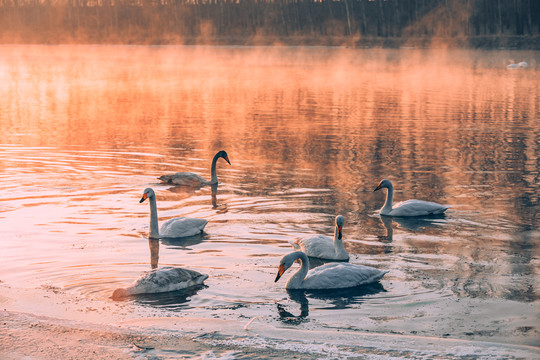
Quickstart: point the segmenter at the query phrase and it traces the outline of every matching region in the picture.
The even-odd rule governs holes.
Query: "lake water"
[[[381,50],[331,48],[75,46],[1,46],[0,51],[0,171],[1,281],[10,287],[31,288],[50,287],[91,299],[109,300],[113,289],[126,286],[157,261],[160,266],[183,266],[209,274],[206,286],[193,292],[140,297],[125,302],[150,314],[223,319],[250,319],[258,316],[261,322],[307,330],[342,330],[474,340],[540,346],[540,227],[540,100],[538,51]],[[283,289],[291,270],[278,283],[274,282],[280,258],[292,250],[287,240],[310,234],[332,234],[335,215],[345,216],[344,241],[352,262],[390,270],[380,283],[355,290],[326,293],[288,292]],[[155,188],[160,222],[176,216],[200,217],[209,220],[204,236],[174,241],[148,241],[149,206],[138,202],[145,187]],[[384,191],[372,192],[383,177],[394,181],[395,201],[417,198],[452,205],[443,218],[410,221],[382,219],[377,214],[384,201]],[[158,175],[189,170],[209,179],[211,158],[221,148],[227,151],[232,165],[218,161],[219,186],[214,197],[209,187],[188,191],[159,183]],[[529,69],[506,70],[510,61],[528,61]]]

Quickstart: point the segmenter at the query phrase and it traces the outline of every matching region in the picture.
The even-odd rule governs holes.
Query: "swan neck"
[[[335,226],[334,242],[333,240],[335,251],[337,256],[347,256],[348,254],[345,249],[343,243],[343,238],[339,239],[339,231],[337,226]]]
[[[393,185],[390,184],[387,188],[387,192],[386,199],[385,203],[381,211],[383,214],[388,213],[392,210],[393,200]]]
[[[216,168],[217,162],[219,158],[218,154],[216,154],[213,159],[212,161],[211,168],[211,184],[217,184],[218,182]]]
[[[307,276],[309,268],[309,262],[308,258],[306,254],[302,252],[298,252],[298,256],[297,258],[300,262],[301,267],[289,280],[286,287],[292,289],[301,288],[305,278]]]
[[[158,219],[156,201],[155,197],[151,197],[149,198],[150,204],[150,232],[149,237],[152,238],[157,239],[159,238],[159,234]]]

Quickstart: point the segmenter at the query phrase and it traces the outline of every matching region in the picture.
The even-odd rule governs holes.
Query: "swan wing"
[[[304,280],[302,287],[306,289],[331,289],[355,287],[375,282],[381,279],[388,271],[384,271],[371,267],[347,263],[331,263],[316,268],[310,271]]]
[[[209,276],[195,271],[181,268],[165,267],[166,268],[154,269],[144,273],[129,287],[127,289],[128,294],[132,295],[137,294],[166,292],[179,290],[202,284]]]
[[[199,175],[194,173],[188,172],[179,172],[179,173],[164,175],[160,176],[158,179],[165,183],[169,184],[194,187],[205,185],[210,183]]]
[[[347,253],[342,256],[338,256],[334,243],[334,238],[324,235],[310,236],[312,237],[300,238],[296,239],[290,242],[292,246],[299,250],[303,251],[307,256],[317,258],[333,260],[346,260],[349,258]]]
[[[388,215],[395,216],[424,216],[440,214],[444,213],[450,206],[442,205],[437,203],[414,199],[405,201],[395,204],[392,210]]]
[[[164,222],[160,230],[160,236],[169,238],[176,237],[186,237],[196,235],[202,232],[208,221],[204,219],[194,218],[180,217],[178,218],[174,218]]]

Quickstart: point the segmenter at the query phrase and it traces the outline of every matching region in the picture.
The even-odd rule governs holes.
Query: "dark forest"
[[[250,44],[369,45],[396,46],[426,44],[439,41],[450,45],[480,47],[519,47],[538,48],[540,29],[540,1],[534,0],[299,0],[66,0],[0,0],[0,43],[75,43],[176,44],[202,43],[207,44]]]

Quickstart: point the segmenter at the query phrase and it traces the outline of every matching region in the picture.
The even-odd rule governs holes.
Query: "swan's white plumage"
[[[208,278],[208,275],[199,273],[199,272],[187,269],[170,267],[163,267],[165,268],[154,269],[144,273],[128,287],[124,289],[117,289],[113,294],[113,298],[117,299],[127,296],[141,294],[160,293],[180,290],[203,284],[202,283]]]
[[[412,199],[401,202],[395,204],[392,209],[389,213],[385,214],[381,212],[383,215],[396,216],[425,216],[441,214],[450,207],[446,206],[432,202],[425,201],[421,200]]]
[[[180,172],[173,174],[161,175],[158,179],[165,183],[175,185],[193,187],[207,185],[211,183],[199,175],[194,173],[188,172]]]
[[[204,229],[208,221],[204,219],[180,217],[171,219],[163,223],[160,230],[160,237],[167,238],[184,237],[193,236],[201,233]]]
[[[286,289],[310,289],[314,290],[347,288],[360,286],[372,283],[378,281],[388,272],[371,267],[346,263],[329,263],[308,271],[309,267],[309,261],[307,255],[300,251],[297,251],[286,255],[281,259],[278,274],[275,281],[278,281],[282,274],[296,261],[300,261],[301,267],[288,281],[286,285]]]
[[[163,238],[176,238],[196,235],[202,233],[208,221],[204,219],[182,217],[170,219],[164,223],[160,230],[158,224],[158,220],[156,200],[155,192],[150,187],[144,190],[140,203],[149,198],[150,208],[150,232],[149,237],[154,239]]]
[[[302,288],[309,289],[322,289],[345,288],[359,286],[375,282],[381,279],[387,271],[382,271],[371,267],[346,263],[329,263],[311,270],[304,279],[302,286]]]
[[[427,201],[413,199],[397,203],[393,206],[393,186],[390,180],[384,179],[379,184],[374,191],[384,188],[387,188],[387,193],[385,203],[380,212],[381,215],[404,217],[426,216],[443,214],[449,207],[449,206]]]
[[[349,259],[349,255],[343,245],[341,236],[342,228],[344,224],[344,216],[338,215],[335,221],[336,225],[334,238],[324,235],[317,235],[305,238],[300,238],[289,241],[294,248],[303,252],[310,257],[331,260],[347,261]]]
[[[199,175],[191,172],[180,172],[173,174],[162,175],[158,179],[165,183],[174,185],[190,187],[201,187],[207,185],[217,184],[218,182],[216,167],[217,161],[220,158],[222,158],[230,164],[226,151],[222,150],[216,153],[212,161],[211,168],[211,180],[209,181],[205,179]]]

